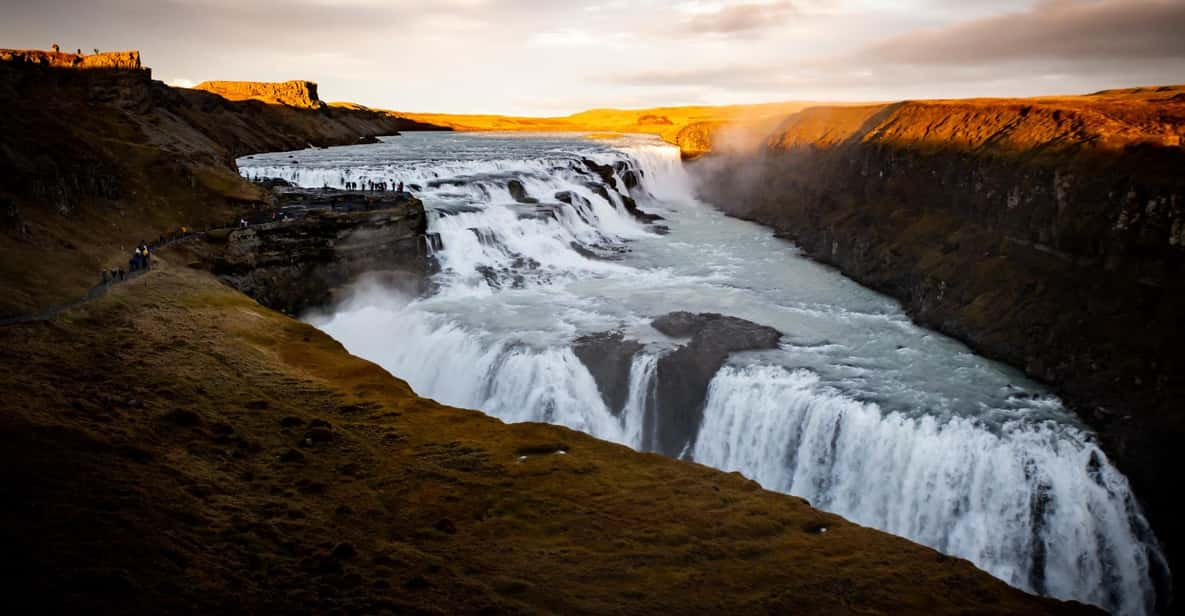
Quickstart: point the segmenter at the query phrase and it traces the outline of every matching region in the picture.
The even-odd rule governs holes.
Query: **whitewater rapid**
[[[345,181],[405,182],[429,207],[430,231],[439,235],[433,292],[417,298],[378,288],[360,289],[331,315],[312,320],[353,352],[381,364],[425,395],[451,405],[479,409],[507,421],[546,421],[641,449],[656,419],[657,359],[680,344],[650,327],[652,318],[677,310],[723,313],[774,327],[784,334],[780,349],[735,355],[709,384],[702,423],[677,454],[717,468],[740,471],[770,489],[803,496],[813,505],[964,558],[1019,588],[1060,598],[1077,599],[1123,614],[1148,614],[1156,603],[1156,578],[1168,575],[1164,560],[1125,478],[1112,466],[1091,433],[1047,391],[1006,367],[979,357],[950,339],[912,324],[896,303],[802,257],[796,249],[756,225],[728,218],[696,200],[676,149],[644,136],[595,141],[578,136],[413,134],[376,144],[249,157],[238,161],[244,176],[282,178],[307,187],[342,187]],[[629,366],[628,392],[622,408],[608,408],[595,379],[572,348],[577,337],[614,331],[645,345]],[[644,223],[628,211],[627,198],[666,220]],[[511,182],[517,182],[536,204],[516,199]],[[612,169],[610,182],[597,170]]]

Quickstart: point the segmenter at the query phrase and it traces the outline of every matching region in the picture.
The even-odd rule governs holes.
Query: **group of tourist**
[[[372,192],[385,192],[390,190],[390,184],[384,181],[374,182],[376,181],[367,181],[363,183],[355,181],[347,181],[343,180],[342,184],[345,190],[352,191],[364,190]],[[404,186],[402,181],[397,184],[396,192],[404,192]]]
[[[134,272],[142,270],[149,270],[151,265],[151,255],[150,250],[146,242],[142,241],[136,248],[132,256],[129,261],[129,271]]]

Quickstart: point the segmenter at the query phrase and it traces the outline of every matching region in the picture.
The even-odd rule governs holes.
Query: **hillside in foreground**
[[[507,425],[480,413],[449,408],[415,396],[408,386],[311,327],[262,307],[205,273],[187,269],[185,251],[169,249],[153,273],[121,286],[111,295],[48,323],[0,328],[0,387],[5,393],[1,530],[9,563],[10,599],[34,598],[49,611],[144,613],[202,612],[491,613],[968,613],[1078,613],[1077,608],[1017,591],[963,561],[816,510],[798,498],[770,493],[742,477],[617,446],[560,427],[536,424]]]

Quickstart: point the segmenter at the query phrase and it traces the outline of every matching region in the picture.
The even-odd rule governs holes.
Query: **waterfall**
[[[801,496],[823,509],[966,558],[1016,587],[1065,599],[1078,599],[1126,613],[1150,612],[1155,598],[1150,574],[1158,555],[1143,544],[1150,532],[1131,495],[1126,479],[1108,464],[1102,451],[1083,433],[1044,421],[1032,422],[1019,419],[1005,424],[999,433],[971,419],[953,418],[942,423],[931,416],[914,417],[882,412],[875,404],[861,403],[820,386],[817,375],[771,366],[724,367],[710,385],[703,424],[694,452],[695,460],[718,468],[741,471],[769,488]]]
[[[307,187],[339,186],[346,181],[403,182],[426,202],[431,231],[441,236],[434,293],[399,299],[386,289],[362,291],[316,324],[357,354],[381,364],[422,394],[451,405],[481,410],[508,422],[543,420],[642,450],[655,441],[657,362],[677,344],[649,328],[651,318],[677,309],[734,312],[815,342],[811,347],[789,345],[764,355],[736,357],[716,374],[707,392],[702,423],[686,455],[697,462],[747,475],[769,489],[802,496],[818,507],[966,559],[1020,589],[1087,602],[1124,614],[1149,614],[1157,598],[1153,580],[1168,569],[1128,484],[1076,418],[1036,385],[910,322],[899,307],[812,263],[753,225],[727,218],[695,202],[677,148],[635,137],[610,145],[577,139],[436,135],[403,137],[378,145],[260,156],[240,162],[243,175],[282,178]],[[644,347],[630,359],[623,408],[608,408],[593,375],[572,350],[578,336],[617,330]],[[645,210],[669,216],[672,234],[666,238],[627,211],[629,197]],[[627,189],[627,171],[640,183]]]

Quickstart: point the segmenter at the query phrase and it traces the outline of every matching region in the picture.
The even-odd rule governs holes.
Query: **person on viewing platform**
[[[404,192],[404,184],[401,180],[398,184],[397,192],[401,192],[400,193]]]

